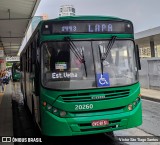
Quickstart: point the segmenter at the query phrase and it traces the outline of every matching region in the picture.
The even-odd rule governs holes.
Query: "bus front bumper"
[[[100,133],[109,132],[117,130],[125,129],[134,127],[138,126],[142,124],[142,105],[141,100],[138,104],[132,111],[128,111],[128,112],[106,115],[101,115],[85,117],[67,118],[61,118],[56,116],[50,112],[46,111],[46,109],[44,108],[42,108],[41,115],[41,126],[42,134],[46,135],[47,136],[66,136],[83,135]],[[110,123],[106,126],[99,126],[94,127],[90,124],[95,120],[108,120],[109,122]]]

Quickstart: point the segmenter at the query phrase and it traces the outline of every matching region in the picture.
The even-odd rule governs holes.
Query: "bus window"
[[[48,44],[45,44],[43,45],[44,49],[43,57],[44,59],[43,64],[45,72],[50,71],[50,62],[51,54],[48,46],[46,45]]]
[[[94,46],[95,54],[94,52],[96,62],[97,62],[96,68],[96,72],[98,73],[102,73],[103,70],[103,73],[108,74],[109,78],[110,86],[121,86],[134,83],[137,81],[137,72],[136,65],[134,59],[134,45],[132,41],[128,40],[123,41],[125,40],[119,41],[121,40],[116,40],[113,46],[106,57],[103,58],[103,61],[99,55],[103,56],[102,57],[106,55],[107,49],[108,49],[107,46],[109,42],[108,40],[102,42],[94,41],[93,46]],[[101,49],[101,54],[98,53],[98,50]],[[100,64],[103,63],[102,65]],[[104,68],[101,68],[102,67]]]
[[[75,50],[72,49],[68,42],[64,41],[65,42],[48,42],[43,44],[42,47],[42,65],[43,63],[42,70],[42,81],[45,86],[50,88],[63,89],[73,89],[86,88],[90,88],[95,87],[95,83],[94,68],[93,58],[91,46],[91,43],[86,41],[76,41],[74,42],[76,46]],[[83,59],[84,56],[85,64],[77,57],[76,53],[79,53]]]

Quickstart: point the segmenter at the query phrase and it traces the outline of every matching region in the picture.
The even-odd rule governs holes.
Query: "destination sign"
[[[43,27],[42,28],[42,33],[45,34],[55,34],[72,33],[110,33],[133,33],[133,27],[131,22],[127,21],[95,21],[91,20],[93,21],[66,21],[52,22],[44,23]]]

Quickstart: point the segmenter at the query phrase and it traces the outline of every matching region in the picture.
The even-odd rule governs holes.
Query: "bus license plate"
[[[109,124],[109,121],[107,120],[96,120],[98,121],[93,121],[92,124],[92,126],[105,126]]]

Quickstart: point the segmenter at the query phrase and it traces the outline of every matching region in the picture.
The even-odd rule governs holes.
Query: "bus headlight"
[[[43,106],[44,106],[46,110],[57,116],[61,117],[65,117],[67,113],[66,111],[61,110],[54,107],[48,103],[47,102],[43,102]]]
[[[136,106],[137,104],[136,100],[135,102],[134,100],[133,105]]]
[[[128,108],[129,111],[133,110],[137,105],[139,103],[140,99],[140,97],[139,97],[137,98],[136,99],[136,100],[130,104],[129,104],[127,108]]]
[[[140,99],[139,96],[136,100],[137,104],[138,103]]]
[[[53,109],[53,113],[57,113],[58,111],[58,109],[54,108]]]
[[[131,111],[133,108],[132,104],[129,104],[128,106],[128,110]]]
[[[47,104],[47,110],[49,110],[49,112],[52,108],[53,107],[49,104]]]
[[[65,111],[60,111],[60,116],[63,117],[67,114],[66,113]]]

